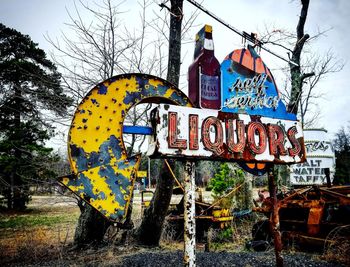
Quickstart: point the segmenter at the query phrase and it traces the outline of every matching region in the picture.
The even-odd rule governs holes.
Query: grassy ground
[[[50,257],[50,259],[58,259],[64,257],[64,250],[73,240],[75,227],[80,213],[79,209],[75,203],[74,199],[60,196],[55,197],[51,196],[33,196],[27,210],[22,212],[0,212],[0,263],[17,262],[25,261],[28,262],[37,262],[46,257]],[[210,245],[214,251],[223,249],[231,251],[236,250],[241,248],[245,239],[240,237],[246,233],[242,233],[242,228],[238,228],[237,225],[233,225],[233,236],[238,237],[239,242],[232,242],[225,237],[221,235],[216,231],[211,232],[214,242]],[[183,246],[183,242],[174,242],[167,233],[163,233],[163,238],[161,243],[161,247],[167,250],[182,250]],[[137,228],[141,222],[141,199],[140,194],[135,194],[133,209],[133,222]],[[177,203],[182,199],[178,196],[174,196],[172,203]],[[198,251],[204,250],[204,245],[198,244]],[[229,245],[221,245],[222,241],[228,241]],[[246,227],[244,231],[250,231]]]
[[[34,197],[33,202],[26,211],[20,212],[0,212],[0,262],[6,263],[14,260],[23,261],[27,259],[35,260],[50,254],[59,255],[65,245],[72,241],[74,232],[75,225],[79,216],[79,209],[76,205],[58,204],[53,204],[49,201],[58,201],[60,199],[49,197]]]

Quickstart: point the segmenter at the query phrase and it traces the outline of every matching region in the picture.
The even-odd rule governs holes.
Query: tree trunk
[[[168,69],[167,74],[167,80],[177,86],[179,85],[180,70],[181,64],[181,29],[183,14],[182,12],[183,8],[183,0],[171,0],[170,20],[169,43]]]
[[[89,205],[85,203],[81,203],[79,206],[81,211],[81,214],[79,218],[77,226],[75,230],[74,240],[74,244],[76,248],[81,248],[87,245],[96,245],[100,243],[103,239],[105,233],[107,229],[110,224],[101,214]]]
[[[162,231],[162,227],[165,219],[170,202],[173,188],[174,180],[165,164],[163,164],[155,192],[152,200],[149,207],[145,210],[143,219],[141,224],[137,232],[138,240],[140,244],[150,246],[158,246],[160,239]],[[172,169],[175,165],[174,162],[169,162]]]
[[[299,65],[297,66],[290,64],[291,84],[291,97],[288,106],[287,110],[292,113],[297,114],[298,110],[298,106],[302,91],[303,81],[308,77],[314,75],[314,73],[301,74],[300,61],[301,53],[304,46],[306,42],[309,38],[309,34],[304,34],[304,26],[306,21],[308,10],[309,4],[309,0],[301,0],[302,6],[301,12],[296,30],[297,32],[297,40],[293,50],[292,56],[291,60]]]
[[[244,183],[243,187],[244,197],[244,201],[243,210],[251,210],[253,206],[253,186],[252,188],[253,175],[248,173],[247,173],[245,185]]]
[[[169,170],[165,164],[165,162],[163,162],[158,182],[156,188],[155,193],[149,207],[145,211],[141,225],[137,232],[138,239],[141,244],[151,246],[158,246],[160,239],[163,225],[171,199],[174,182],[174,180]],[[167,80],[177,86],[179,85],[181,58],[181,32],[183,0],[171,0],[169,43],[169,54],[168,65]],[[173,170],[176,165],[173,161],[170,165]]]
[[[11,182],[11,202],[10,200],[12,209],[19,210],[24,210],[26,207],[26,194],[24,194],[24,188],[19,187],[23,185],[22,177],[18,173],[18,163],[16,163],[12,165]],[[21,128],[21,119],[22,97],[21,85],[16,82],[14,86],[15,94],[15,105],[18,109],[13,111],[14,113],[14,126],[19,136],[16,137],[17,140],[23,140],[23,131]],[[22,158],[22,153],[19,147],[14,147],[14,155],[16,159],[21,160]]]

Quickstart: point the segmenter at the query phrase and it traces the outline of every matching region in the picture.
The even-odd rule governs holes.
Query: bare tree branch
[[[287,30],[278,28],[276,26],[266,25],[260,36],[264,43],[270,43],[278,46],[289,52],[290,58],[300,66],[289,65],[289,70],[282,68],[281,70],[286,76],[284,88],[281,93],[282,98],[288,103],[288,112],[298,113],[303,126],[307,126],[314,125],[319,117],[320,111],[317,106],[317,100],[323,97],[324,94],[320,91],[320,82],[330,74],[341,70],[344,66],[344,62],[337,59],[331,50],[327,51],[324,55],[320,55],[311,49],[309,49],[309,44],[313,41],[325,35],[331,29],[321,30],[319,28],[317,33],[311,37],[304,32],[307,16],[309,4],[309,0],[301,0],[301,11],[296,29],[296,33],[292,33]]]

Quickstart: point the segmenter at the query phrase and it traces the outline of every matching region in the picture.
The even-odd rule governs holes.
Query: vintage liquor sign
[[[227,112],[239,113],[291,120],[296,120],[295,114],[287,113],[285,106],[281,99],[273,77],[270,71],[259,56],[251,46],[246,49],[235,50],[229,54],[221,64],[222,82],[222,111]]]
[[[307,185],[314,184],[319,185],[326,184],[326,180],[325,169],[328,168],[330,169],[330,175],[331,181],[333,181],[335,170],[335,153],[326,130],[324,129],[305,129],[304,132],[305,144],[307,159],[304,163],[294,165],[291,169],[290,180],[292,185]]]
[[[123,142],[123,133],[143,134],[153,134],[149,154],[155,156],[178,157],[196,159],[208,159],[228,161],[238,161],[248,168],[248,163],[264,166],[265,161],[283,164],[300,163],[304,161],[305,155],[302,130],[294,114],[288,114],[280,98],[271,73],[252,48],[236,50],[229,54],[221,65],[216,64],[206,65],[206,60],[214,60],[212,47],[211,30],[208,26],[205,29],[203,49],[196,58],[200,59],[194,69],[196,81],[194,103],[177,88],[162,79],[144,74],[126,74],[113,77],[95,86],[85,97],[76,109],[69,133],[68,151],[72,174],[60,178],[60,183],[68,188],[110,220],[121,223],[125,220],[140,162],[140,155],[128,156]],[[145,103],[172,103],[161,105],[153,112],[152,128],[123,126],[125,116],[134,105]],[[193,109],[193,104],[207,109]],[[203,96],[198,89],[203,89]]]
[[[271,162],[281,164],[286,164],[302,162],[305,155],[302,130],[301,125],[296,121],[254,116],[243,114],[226,113],[207,109],[197,109],[164,104],[159,106],[153,112],[154,123],[153,123],[155,138],[150,146],[148,153],[149,155],[171,157],[214,160],[237,161],[260,162]]]

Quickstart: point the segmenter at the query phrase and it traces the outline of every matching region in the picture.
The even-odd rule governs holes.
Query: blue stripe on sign
[[[126,134],[133,134],[148,135],[152,135],[153,133],[153,129],[151,127],[143,126],[130,126],[124,125],[123,128],[123,133]]]

